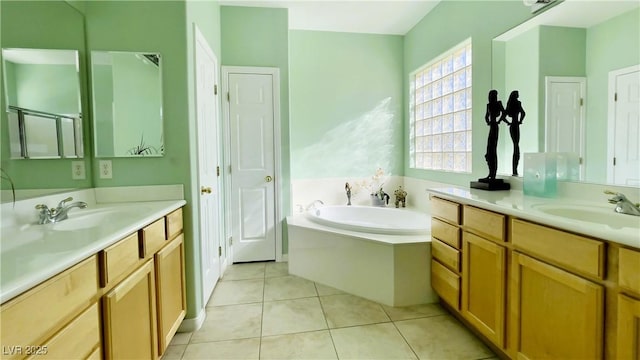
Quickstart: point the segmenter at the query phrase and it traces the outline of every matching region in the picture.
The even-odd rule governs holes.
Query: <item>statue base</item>
[[[506,190],[510,190],[510,184],[503,181],[503,179],[493,179],[483,178],[476,181],[470,181],[470,187],[472,188],[491,191]]]

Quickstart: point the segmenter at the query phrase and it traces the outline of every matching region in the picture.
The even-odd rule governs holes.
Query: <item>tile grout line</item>
[[[267,280],[266,273],[266,263],[264,267],[263,280],[263,288],[261,306],[261,320],[260,335],[259,339],[258,356],[258,360],[261,359],[262,353],[261,355],[262,345],[263,332],[264,324],[264,304],[265,300],[266,284],[266,278]]]
[[[416,358],[416,359],[420,359],[420,358],[416,351],[410,343],[406,338],[404,334],[400,330],[397,326],[394,320],[392,323],[394,327],[398,332],[414,354]]]
[[[326,314],[321,300],[320,299],[319,291],[318,291],[316,282],[313,282],[315,291],[317,295],[318,301],[320,305],[325,323],[327,327],[327,330],[329,334],[336,357],[336,359],[339,359],[339,357],[331,329],[329,326]]]

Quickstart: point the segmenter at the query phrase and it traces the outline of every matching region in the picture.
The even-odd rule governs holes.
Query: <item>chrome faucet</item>
[[[307,206],[305,210],[308,211],[311,209],[316,209],[316,205],[318,204],[323,205],[325,204],[320,200],[315,200]]]
[[[623,214],[627,214],[631,215],[640,216],[640,204],[635,204],[628,200],[624,194],[620,193],[612,192],[614,191],[605,190],[604,193],[610,195],[614,195],[612,198],[608,199],[609,203],[617,205],[614,209],[615,212]]]
[[[55,223],[59,222],[68,218],[68,211],[73,208],[87,208],[87,203],[80,201],[66,204],[74,199],[72,197],[68,197],[59,202],[56,208],[48,208],[47,205],[41,204],[36,205],[34,209],[39,210],[39,219],[38,223],[41,224]]]

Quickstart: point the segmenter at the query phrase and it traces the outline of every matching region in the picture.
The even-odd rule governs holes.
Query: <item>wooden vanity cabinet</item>
[[[599,359],[603,358],[604,290],[603,286],[518,252],[514,252],[512,258],[510,293],[511,308],[510,319],[511,339],[513,339],[513,358],[540,359]]]
[[[163,354],[186,313],[184,246],[182,230],[182,211],[179,209],[104,250],[102,256],[103,281],[107,292],[103,298],[104,336],[104,354],[106,359],[156,359]],[[115,279],[115,284],[108,280]]]
[[[431,251],[432,258],[431,263],[431,284],[433,289],[440,297],[444,301],[456,311],[460,311],[461,269],[461,240],[459,224],[461,219],[460,215],[461,211],[461,207],[459,204],[435,197],[431,197],[431,212],[432,216],[431,225],[431,234],[432,238]]]
[[[186,314],[186,306],[184,248],[184,235],[180,233],[162,249],[155,256],[156,290],[159,340],[159,354],[163,354],[184,318]]]
[[[106,294],[103,298],[104,332],[104,353],[106,359],[154,359],[158,358],[157,343],[156,304],[154,265],[153,260],[149,260]]]
[[[616,332],[617,338],[615,347],[616,351],[616,357],[620,359],[640,359],[640,251],[624,248],[620,248],[618,254],[618,283],[620,292],[617,297],[617,327]]]
[[[50,352],[60,358],[73,358],[86,357],[100,347],[100,339],[99,334],[100,320],[95,311],[98,287],[98,270],[96,256],[92,256],[0,306],[0,319],[2,352],[0,357],[4,359],[20,359],[28,357],[47,357]],[[84,341],[78,342],[81,337]]]
[[[506,310],[505,305],[506,283],[506,256],[507,250],[503,244],[505,240],[505,216],[492,212],[465,205],[463,209],[463,231],[462,268],[462,303],[461,312],[464,318],[488,339],[500,348],[505,348],[505,322]]]

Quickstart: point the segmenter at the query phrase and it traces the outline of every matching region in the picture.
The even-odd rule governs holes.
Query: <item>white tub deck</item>
[[[334,228],[312,222],[302,215],[287,217],[289,252],[289,272],[294,275],[318,282],[355,295],[390,306],[404,306],[436,302],[437,297],[430,287],[430,261],[431,257],[430,234],[410,235],[390,235],[359,232]]]

